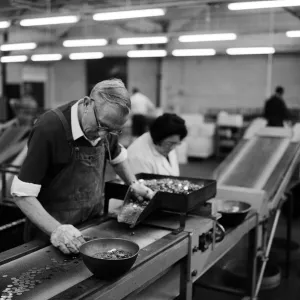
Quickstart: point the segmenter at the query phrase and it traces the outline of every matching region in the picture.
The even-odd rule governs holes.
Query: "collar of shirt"
[[[153,141],[151,136],[149,132],[147,132],[146,135],[147,135],[147,139],[149,147],[151,150],[153,154],[154,155],[160,157],[165,157],[160,153],[158,152]]]
[[[78,106],[80,101],[79,99],[71,108],[71,126],[72,134],[74,141],[78,139],[83,136],[84,138],[90,142],[92,146],[96,146],[101,139],[102,138],[99,138],[95,140],[92,141],[87,138],[84,134],[80,126],[79,120],[78,117]]]
[[[155,158],[154,159],[158,165],[162,166],[159,168],[163,168],[167,171],[166,175],[167,174],[174,176],[179,176],[179,168],[177,171],[178,166],[176,154],[175,149],[174,149],[168,154],[168,158],[164,156],[160,153],[157,150],[151,136],[149,132],[148,132],[144,135],[146,135],[147,142],[149,149],[152,153]]]

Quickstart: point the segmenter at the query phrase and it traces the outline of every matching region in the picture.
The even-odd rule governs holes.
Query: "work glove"
[[[152,199],[155,194],[155,192],[151,190],[151,189],[147,187],[142,183],[138,181],[134,181],[130,186],[131,190],[135,196],[139,201],[143,201],[144,198],[151,199]]]
[[[52,233],[50,239],[52,245],[60,249],[64,254],[77,253],[79,252],[79,248],[85,241],[80,231],[73,226],[74,225],[59,225]]]

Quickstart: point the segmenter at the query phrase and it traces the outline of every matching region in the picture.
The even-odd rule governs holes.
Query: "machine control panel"
[[[191,254],[190,273],[190,280],[194,282],[201,276],[201,271],[206,268],[206,264],[216,244],[217,244],[223,240],[225,236],[225,231],[223,227],[215,220],[210,220],[210,226],[205,226],[209,223],[203,224],[203,227],[199,226],[198,228],[193,228],[190,233],[191,245],[191,251],[190,256]]]
[[[203,233],[200,235],[199,236],[198,249],[202,252],[206,251],[209,247],[214,241],[215,239],[215,243],[221,242],[224,238],[225,234],[225,230],[221,224],[217,223],[216,224],[215,230],[212,229],[205,233]]]

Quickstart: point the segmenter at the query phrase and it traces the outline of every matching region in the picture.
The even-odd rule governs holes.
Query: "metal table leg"
[[[288,202],[288,215],[287,220],[286,245],[286,263],[285,267],[286,275],[285,273],[286,278],[289,278],[290,270],[290,259],[291,247],[292,229],[293,210],[293,192],[289,193]]]
[[[175,298],[178,300],[192,300],[193,294],[193,284],[191,278],[190,279],[189,257],[187,256],[181,260],[180,267],[180,293],[178,297]]]
[[[2,179],[2,199],[3,201],[6,197],[6,174],[3,170],[2,173],[2,177],[1,175]]]
[[[269,258],[269,255],[274,237],[278,223],[281,211],[281,208],[280,208],[276,210],[276,213],[275,218],[273,223],[272,228],[268,242],[267,246],[266,251],[262,258],[262,264],[259,275],[255,291],[254,295],[254,299],[257,298],[261,285],[267,262]]]
[[[250,272],[251,270],[250,293],[250,299],[253,300],[255,299],[255,291],[257,276],[257,261],[258,241],[258,236],[259,226],[258,213],[256,216],[256,225],[254,229],[250,232],[249,236],[250,248],[249,246],[250,251],[250,255],[248,259],[251,263],[251,267]]]
[[[259,216],[257,213],[256,218],[256,226],[249,232],[248,237],[248,246],[249,244],[248,251],[248,277],[250,281],[248,288],[248,295],[250,296],[246,296],[241,299],[246,300],[256,300],[255,293],[257,278],[257,256],[258,246],[259,224]]]

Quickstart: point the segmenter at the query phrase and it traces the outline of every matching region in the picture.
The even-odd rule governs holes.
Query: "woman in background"
[[[134,141],[128,148],[128,159],[130,166],[135,174],[142,173],[148,173],[173,176],[179,176],[179,166],[175,149],[187,135],[187,129],[184,120],[175,114],[165,113],[154,121],[150,127],[150,131],[145,133]]]

